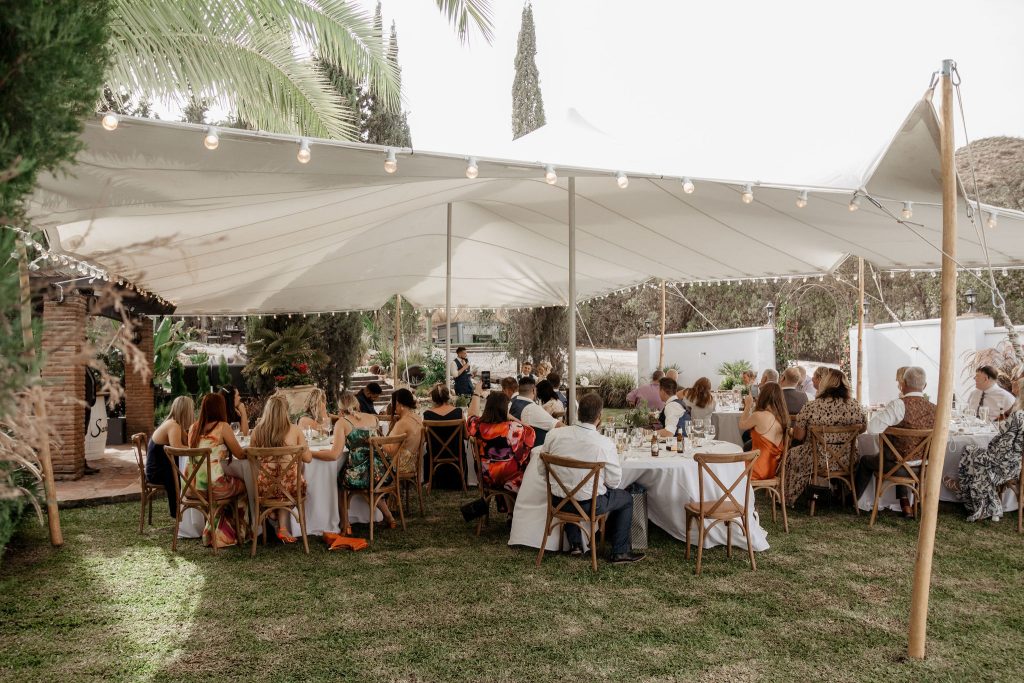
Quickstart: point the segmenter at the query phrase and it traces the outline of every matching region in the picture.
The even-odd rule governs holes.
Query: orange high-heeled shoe
[[[277,531],[277,537],[280,542],[289,544],[298,542],[296,538],[286,533],[283,529],[279,528]]]

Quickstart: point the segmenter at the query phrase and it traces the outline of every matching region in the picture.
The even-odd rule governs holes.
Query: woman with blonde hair
[[[867,420],[862,407],[853,397],[849,381],[839,370],[822,366],[815,373],[817,392],[816,398],[806,403],[794,420],[792,435],[794,441],[803,441],[807,436],[809,427],[816,426],[834,427],[859,425],[861,434],[866,430]],[[790,449],[787,464],[787,502],[794,503],[811,482],[813,465],[812,444],[804,443]],[[828,443],[842,443],[843,435],[824,434],[824,440]],[[846,461],[829,463],[833,470],[848,468],[850,463]],[[844,453],[843,458],[848,459],[850,454]]]
[[[318,388],[314,388],[310,392],[305,403],[304,410],[298,422],[298,426],[300,430],[311,429],[320,432],[325,431],[326,427],[331,424],[327,408],[327,401],[325,392]]]
[[[711,392],[711,381],[706,377],[700,377],[692,387],[682,389],[677,392],[677,397],[681,400],[693,419],[701,419],[710,418],[714,412],[716,407],[715,400]]]
[[[546,361],[542,361],[537,364],[536,372],[536,376],[539,381],[547,378],[548,374],[552,372],[552,366],[550,362]]]
[[[297,446],[303,447],[302,460],[306,463],[310,462],[312,457],[301,429],[290,423],[287,402],[283,396],[275,395],[266,402],[259,423],[252,430],[250,446],[259,448]],[[285,492],[295,498],[300,487],[305,488],[305,482],[301,474],[289,468],[280,484],[282,491],[275,485],[277,480],[261,467],[256,483],[262,497],[283,497]],[[282,542],[293,543],[297,540],[288,533],[288,526],[289,511],[281,509],[276,511],[277,519],[277,536]]]
[[[359,401],[351,391],[344,391],[339,398],[340,418],[335,432],[331,453],[340,456],[343,450],[347,450],[347,459],[339,472],[338,481],[339,487],[351,490],[365,490],[369,488],[371,448],[369,439],[376,435],[378,427],[378,418],[374,415],[360,411]],[[343,499],[339,496],[339,508],[341,523],[341,536],[352,537],[348,508],[342,504]],[[378,501],[377,506],[389,528],[395,528],[396,523],[383,497]],[[374,470],[383,471],[385,467],[383,461],[377,456],[374,462]]]
[[[191,397],[185,395],[174,398],[168,416],[153,433],[148,442],[145,464],[145,475],[149,483],[163,485],[166,491],[171,517],[176,517],[177,503],[173,469],[164,449],[167,445],[176,448],[184,448],[187,435],[195,419],[195,407]]]

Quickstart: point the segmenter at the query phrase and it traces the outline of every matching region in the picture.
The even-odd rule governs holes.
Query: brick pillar
[[[85,404],[85,366],[83,353],[86,341],[86,298],[79,294],[67,294],[61,302],[47,299],[44,303],[42,345],[45,359],[42,371],[42,377],[47,397],[48,418],[54,429],[56,445],[51,454],[56,479],[77,479],[84,474],[85,459],[84,444],[86,411]]]
[[[152,385],[152,377],[154,361],[154,336],[153,321],[147,317],[138,322],[135,343],[148,361],[149,371],[147,378],[126,365],[125,374],[126,430],[129,438],[140,431],[150,435],[154,429],[154,397]]]

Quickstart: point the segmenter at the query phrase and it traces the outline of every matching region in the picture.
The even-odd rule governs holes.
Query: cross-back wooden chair
[[[919,520],[924,491],[923,482],[925,477],[930,447],[933,436],[932,430],[889,427],[882,433],[878,435],[878,444],[879,450],[878,467],[875,473],[875,496],[869,526],[873,527],[877,517],[880,501],[885,491],[895,486],[904,486],[913,492],[916,516]],[[918,445],[906,453],[902,453],[898,445],[902,439],[919,439]],[[892,458],[891,466],[886,466],[886,457]]]
[[[776,472],[772,478],[758,480],[754,479],[751,483],[753,491],[766,491],[769,495],[771,502],[771,516],[774,524],[776,521],[776,503],[780,505],[784,531],[788,534],[788,518],[785,493],[786,489],[786,467],[791,441],[791,431],[787,429],[784,435],[783,449]]]
[[[174,474],[176,494],[178,503],[172,542],[172,551],[176,551],[176,546],[180,525],[184,512],[189,509],[196,509],[208,520],[217,519],[222,508],[231,506],[236,531],[242,530],[238,504],[240,498],[245,496],[244,492],[230,496],[219,498],[213,495],[207,490],[200,489],[197,484],[198,474],[205,470],[207,483],[212,481],[212,449],[207,447],[195,448],[175,448],[167,445],[165,452],[169,460]],[[188,458],[189,465],[183,473],[178,463],[181,457]],[[215,554],[218,548],[217,534],[213,533],[213,546]]]
[[[425,420],[423,423],[428,460],[428,475],[427,492],[431,494],[433,476],[438,469],[445,466],[453,467],[458,471],[463,492],[467,492],[465,468],[465,451],[466,429],[465,421],[461,419],[452,420]],[[448,431],[448,438],[443,438],[444,431]]]
[[[602,544],[608,513],[598,514],[596,510],[600,478],[606,463],[600,462],[586,462],[560,457],[545,453],[540,453],[541,461],[545,471],[545,484],[547,495],[547,508],[544,534],[536,560],[536,565],[540,566],[545,552],[547,540],[553,530],[558,527],[560,548],[565,523],[578,526],[582,532],[588,534],[592,568],[594,572],[598,571],[596,534],[600,531]],[[554,469],[561,468],[587,471],[586,475],[577,485],[570,489]],[[585,494],[589,492],[589,512],[583,508],[576,496],[581,491]],[[555,505],[551,483],[553,479],[557,485],[561,500]],[[590,484],[589,491],[585,488]]]
[[[404,503],[408,507],[408,492],[410,488],[415,488],[418,499],[421,518],[425,516],[422,491],[423,485],[423,457],[425,434],[425,430],[421,430],[420,437],[417,446],[413,449],[414,463],[414,471],[403,471],[399,468],[399,475],[400,487],[403,489],[406,496]]]
[[[403,531],[406,527],[402,504],[400,486],[397,470],[398,458],[387,453],[384,447],[404,443],[405,436],[371,437],[370,442],[368,489],[350,489],[342,486],[342,505],[348,510],[350,495],[360,495],[366,498],[369,506],[369,542],[373,544],[374,536],[376,505],[381,500],[392,496],[396,502]],[[384,469],[377,468],[376,462],[379,457]]]
[[[855,471],[857,460],[857,439],[865,426],[859,423],[846,426],[832,426],[808,425],[808,441],[812,454],[812,470],[811,483],[824,478],[830,486],[834,479],[842,482],[851,493],[856,514],[861,514],[858,506],[855,478]],[[827,435],[839,435],[842,440],[837,443],[829,443]],[[810,515],[814,517],[816,510],[816,500],[812,497],[810,504]],[[845,453],[848,462],[846,468],[837,466]]]
[[[303,480],[303,446],[287,446],[283,447],[246,447],[246,457],[249,463],[255,488],[254,499],[251,557],[255,557],[258,539],[255,530],[263,528],[269,516],[280,510],[285,510],[298,520],[305,553],[309,554],[305,512],[305,486]],[[294,489],[288,485],[288,481],[296,482]],[[263,541],[265,546],[267,535],[264,528]]]
[[[699,500],[685,504],[686,548],[686,559],[690,558],[690,526],[692,521],[696,521],[698,526],[697,553],[695,573],[700,576],[705,535],[719,523],[725,523],[727,535],[727,556],[732,557],[732,524],[739,522],[744,534],[752,570],[757,570],[751,542],[748,511],[753,496],[750,476],[755,460],[761,454],[757,449],[739,454],[714,454],[696,453],[694,458],[698,466],[698,480]],[[743,462],[745,467],[730,486],[725,485],[711,466]],[[705,499],[705,481],[708,477],[724,492],[716,500]],[[744,485],[742,503],[733,493],[740,484]],[[708,519],[712,522],[705,526]]]
[[[1018,534],[1024,532],[1024,454],[1022,454],[1022,467],[1021,471],[1016,479],[1007,481],[999,487],[1000,497],[1006,489],[1015,490],[1017,501],[1017,514],[1018,512],[1017,530]]]
[[[485,521],[489,526],[489,514],[492,501],[500,498],[504,500],[510,511],[514,509],[517,494],[502,487],[495,488],[485,485],[482,460],[479,449],[479,441],[472,435],[469,439],[477,474],[478,489],[481,497],[485,502],[487,508],[485,514],[478,519],[476,535],[480,535]]]
[[[145,467],[145,460],[149,437],[143,432],[132,435],[131,440],[133,446],[139,473],[141,494],[141,507],[139,533],[144,533],[148,506],[148,524],[152,525],[152,514],[153,500],[160,492],[164,491],[163,485],[150,483],[146,478]]]

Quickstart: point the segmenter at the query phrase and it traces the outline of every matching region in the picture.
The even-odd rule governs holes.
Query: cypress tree
[[[515,73],[512,90],[513,106],[512,119],[513,139],[516,139],[544,125],[546,121],[539,81],[539,72],[535,61],[536,51],[536,37],[531,3],[527,2],[523,8],[521,26],[517,44],[517,51],[514,63]]]
[[[399,147],[412,147],[411,134],[405,111],[389,111],[380,103],[371,88],[364,99],[364,111],[367,112],[365,123],[365,141],[369,143]],[[399,101],[401,96],[401,71],[398,62],[398,43],[396,25],[392,23],[387,49],[387,59],[395,68],[398,87]],[[375,23],[380,21],[380,6],[378,2]]]

